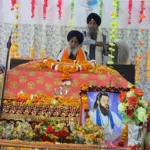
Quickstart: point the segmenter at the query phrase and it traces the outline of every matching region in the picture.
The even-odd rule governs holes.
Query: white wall
[[[57,0],[49,0],[49,5],[47,11],[47,18],[46,23],[50,25],[54,25],[69,26],[70,18],[70,16],[71,0],[61,0],[63,1],[62,8],[62,19],[60,20],[58,19],[58,15]],[[128,7],[128,0],[120,0],[120,5],[119,24],[119,28],[139,28],[140,24],[138,22],[139,18],[140,4],[140,0],[133,0],[132,22],[132,24],[131,25],[127,25]],[[77,0],[73,0],[75,1],[73,26],[74,25],[75,26],[81,27],[85,27],[86,25],[86,18],[87,14],[91,12],[77,2]],[[10,23],[14,22],[13,17],[14,19],[13,12],[10,10],[11,6],[11,0],[0,0],[0,22],[9,23]],[[30,8],[31,4],[31,0],[18,0],[18,3],[20,3],[21,7],[19,10],[21,15],[20,22],[24,24],[30,24],[31,22],[31,10]],[[112,0],[104,0],[103,14],[102,19],[102,27],[109,28],[110,28],[110,24],[112,21],[110,14],[114,9],[112,5]],[[35,24],[42,24],[42,16],[43,0],[36,0],[35,20]],[[150,29],[150,0],[145,1],[145,11],[146,19],[144,19],[142,24],[140,25],[144,28]],[[94,12],[98,13],[99,11],[99,4],[95,6],[94,5],[92,12]],[[79,0],[82,1],[86,1],[84,0]]]

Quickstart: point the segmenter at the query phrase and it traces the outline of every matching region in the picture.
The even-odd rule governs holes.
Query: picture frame
[[[104,130],[104,136],[106,141],[114,141],[118,140],[119,136],[121,136],[122,132],[123,127],[124,129],[124,125],[122,122],[122,116],[120,112],[118,110],[118,106],[120,102],[119,99],[119,94],[122,92],[127,92],[131,90],[130,88],[118,87],[104,87],[93,86],[83,85],[81,88],[80,94],[83,107],[82,125],[83,123],[87,121],[85,120],[89,117],[93,124],[95,124],[101,126]],[[106,112],[108,113],[105,113],[105,109],[101,109],[104,107],[105,107],[107,111]],[[104,105],[105,100],[102,99],[105,98],[107,102]],[[101,100],[98,100],[98,98],[97,100],[98,95]],[[99,123],[97,118],[100,118],[99,121],[100,119]],[[101,105],[101,106],[98,107],[98,105]],[[100,104],[97,105],[97,102],[98,103]],[[104,106],[108,105],[107,106],[107,107]],[[103,105],[102,103],[103,100]]]

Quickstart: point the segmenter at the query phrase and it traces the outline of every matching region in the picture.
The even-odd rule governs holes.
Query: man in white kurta
[[[103,127],[105,128],[103,132],[104,133],[104,137],[106,141],[113,141],[117,139],[121,134],[122,133],[118,131],[118,128],[122,129],[124,128],[124,124],[122,124],[122,122],[115,112],[110,111],[109,108],[109,97],[108,93],[102,92],[97,95],[96,100],[94,104],[93,110],[92,110],[89,112],[90,118],[93,123]]]
[[[104,45],[105,45],[106,41],[106,36],[103,34],[102,33],[99,27],[101,24],[101,18],[98,14],[94,13],[90,13],[87,18],[87,26],[88,24],[87,30],[83,32],[84,36],[83,47],[82,47],[84,50],[85,51],[89,54],[89,59],[91,60],[95,59],[97,64],[102,64],[103,62],[103,53],[106,57],[107,56],[109,52],[107,50]]]

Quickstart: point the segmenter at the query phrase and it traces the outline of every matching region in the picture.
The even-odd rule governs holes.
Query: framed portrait
[[[119,112],[118,110],[119,100],[119,94],[124,91],[130,91],[130,88],[126,88],[104,87],[96,87],[98,86],[88,87],[88,85],[85,89],[85,87],[81,89],[81,99],[83,100],[83,104],[84,110],[85,110],[83,114],[82,120],[83,124],[86,120],[87,116],[89,117],[93,124],[95,124],[102,127],[103,129],[104,137],[106,141],[114,141],[119,140],[119,138],[125,125],[122,122],[122,116]],[[86,99],[87,97],[87,104],[84,105],[84,99]]]

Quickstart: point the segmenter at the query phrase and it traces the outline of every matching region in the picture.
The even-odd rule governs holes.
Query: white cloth
[[[64,51],[64,48],[59,54],[57,58],[57,60],[61,61],[62,55]]]
[[[91,44],[95,45],[96,43],[96,41],[86,37],[85,36],[84,34],[84,40],[82,44],[83,45],[91,45]]]
[[[96,46],[95,53],[95,59],[97,64],[102,64],[102,55],[103,47]],[[97,36],[97,41],[103,41],[103,37],[101,32],[99,28],[99,30]],[[89,55],[89,51],[90,45],[83,45],[82,47],[84,51],[86,51]],[[86,36],[86,40],[85,41],[88,39],[90,39],[90,38],[87,34]],[[92,40],[88,40],[91,41],[92,43]],[[88,44],[87,42],[86,44]],[[93,42],[94,44],[94,41]]]
[[[107,127],[103,132],[105,140],[108,141],[113,141],[118,138],[121,134],[121,130],[125,127],[121,120],[120,119],[116,114],[117,113],[115,113],[111,111],[112,116],[114,123],[115,126],[113,130],[111,127],[111,125],[110,120],[108,116],[104,116],[101,112],[100,114],[102,125]],[[95,123],[96,125],[96,111],[91,110],[89,113],[90,118],[94,125]],[[121,129],[119,132],[118,128]]]

